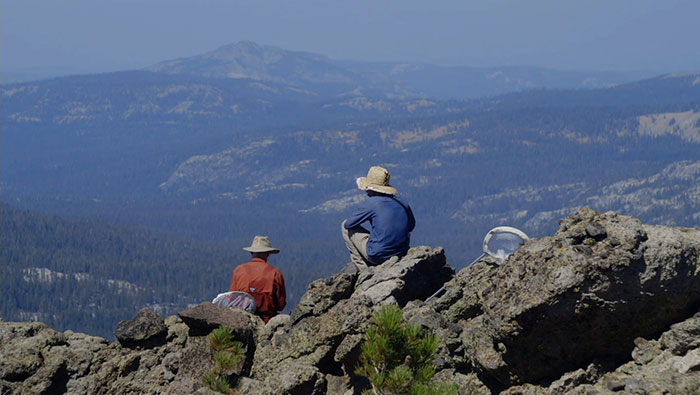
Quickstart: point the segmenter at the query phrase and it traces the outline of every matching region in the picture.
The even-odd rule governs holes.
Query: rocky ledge
[[[212,393],[202,385],[202,376],[214,366],[206,335],[219,325],[229,325],[244,346],[245,360],[235,372],[237,392],[245,394],[358,394],[368,383],[354,374],[362,341],[373,314],[388,303],[404,307],[404,317],[438,334],[440,342],[437,379],[457,383],[462,394],[700,394],[700,230],[646,225],[631,217],[582,209],[562,221],[555,236],[531,240],[502,264],[487,258],[455,274],[441,248],[417,247],[406,256],[357,273],[350,265],[345,271],[312,283],[292,315],[279,315],[266,324],[254,315],[205,303],[165,319],[147,310],[116,328],[118,343],[68,331],[60,333],[41,323],[0,322],[0,394],[101,394]],[[444,285],[446,291],[438,297],[424,301]]]

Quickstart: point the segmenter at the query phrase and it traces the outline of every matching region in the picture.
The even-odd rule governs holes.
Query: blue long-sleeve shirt
[[[347,219],[345,226],[348,230],[369,220],[370,227],[370,236],[367,246],[367,252],[370,259],[377,264],[393,256],[404,256],[410,247],[410,232],[415,228],[415,219],[409,205],[403,201],[399,203],[397,197],[379,195],[369,197],[357,207],[356,211]]]

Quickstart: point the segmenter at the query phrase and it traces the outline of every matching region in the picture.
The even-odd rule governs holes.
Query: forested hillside
[[[227,243],[213,243],[166,236],[136,227],[114,226],[95,220],[69,220],[49,215],[19,210],[3,203],[0,209],[0,243],[2,247],[0,257],[0,318],[13,321],[40,320],[59,330],[73,329],[113,339],[112,332],[120,320],[131,318],[136,310],[148,307],[164,315],[177,313],[190,305],[212,299],[217,293],[227,291],[230,284],[232,271],[237,264],[245,262],[250,255],[240,248],[249,245],[250,240]],[[285,245],[283,259],[271,259],[286,275],[289,288],[290,306],[294,306],[305,289],[307,278],[326,276],[329,269],[292,260],[302,246],[289,246]]]

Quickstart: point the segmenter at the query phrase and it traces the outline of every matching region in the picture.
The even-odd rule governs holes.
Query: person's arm
[[[406,207],[409,219],[409,232],[413,231],[415,227],[416,223],[414,216],[410,207],[411,206],[406,205]]]
[[[346,220],[345,227],[347,229],[354,227],[363,223],[371,218],[373,212],[368,206],[368,199],[357,207],[357,208],[350,217]]]
[[[284,276],[279,271],[276,277],[277,282],[276,293],[275,297],[277,306],[276,308],[278,312],[283,310],[286,306],[286,292]]]
[[[415,220],[411,207],[404,201],[397,196],[394,196],[393,199],[401,205],[405,210],[407,214],[408,220],[408,231],[411,232],[415,227]]]
[[[234,271],[232,277],[231,283],[229,291],[233,291],[237,290],[235,289],[236,271],[238,270],[238,266]]]

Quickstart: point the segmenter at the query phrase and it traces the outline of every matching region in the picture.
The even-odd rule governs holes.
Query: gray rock
[[[606,380],[605,385],[607,389],[614,392],[621,391],[626,388],[625,387],[625,383],[622,381],[611,379],[610,380]]]
[[[602,374],[600,367],[594,364],[590,364],[586,369],[579,369],[573,372],[566,373],[548,387],[548,393],[551,395],[565,395],[571,393],[573,389],[584,384],[593,384],[599,379]]]
[[[383,304],[387,301],[394,300],[398,305],[403,306],[410,301],[418,299],[425,300],[439,289],[454,276],[454,269],[447,264],[444,251],[441,247],[433,248],[423,246],[410,249],[406,256],[399,260],[390,260],[378,266],[372,266],[360,271],[353,295],[363,295],[368,297],[376,304]]]
[[[670,350],[661,350],[661,340],[646,340],[637,338],[634,342],[636,346],[632,353],[635,359],[618,367],[612,372],[606,374],[590,383],[577,385],[569,390],[566,394],[607,394],[614,392],[629,394],[693,394],[700,393],[700,375],[698,357],[700,348],[694,348],[683,356],[674,355]],[[679,328],[690,328],[694,326],[693,321],[698,317],[692,317],[684,321],[674,325],[659,337],[663,339],[674,339],[672,343],[678,347],[685,349],[695,340],[687,336],[680,336],[678,332],[685,332]],[[550,394],[553,387],[553,383],[550,387]]]
[[[326,376],[326,380],[327,384],[326,393],[329,395],[353,395],[354,391],[353,391],[351,382],[348,376],[335,376],[330,374]]]
[[[339,362],[351,360],[353,362],[349,364],[352,365],[357,361],[357,356],[361,347],[361,345],[364,340],[364,335],[360,334],[356,334],[352,335],[346,335],[337,347],[334,356],[334,361]],[[352,355],[356,355],[353,359]]]
[[[205,302],[177,314],[190,329],[190,335],[204,335],[221,326],[225,325],[233,328],[236,339],[247,344],[251,343],[257,329],[264,325],[263,321],[258,317],[241,309],[221,307],[210,302]]]
[[[493,392],[480,380],[476,374],[472,372],[466,373],[459,372],[454,369],[443,369],[434,376],[434,380],[438,382],[448,383],[458,385],[458,394],[483,395],[489,395]]]
[[[451,320],[461,320],[463,342],[471,364],[506,386],[557,377],[566,372],[581,368],[596,357],[603,356],[616,360],[629,358],[636,337],[649,337],[687,316],[689,309],[700,304],[700,277],[697,271],[697,263],[700,258],[700,231],[656,226],[645,226],[635,219],[610,213],[600,214],[588,209],[582,209],[562,222],[560,229],[554,237],[530,240],[501,266],[483,264],[470,266],[458,275],[459,280],[448,284],[448,293],[439,299],[460,295],[479,307],[459,307],[469,315],[460,318],[450,307],[443,313]],[[584,241],[588,231],[597,235],[599,228],[605,229],[607,238],[586,244],[589,250],[583,251],[575,243]],[[482,312],[474,318],[474,312]],[[461,290],[449,289],[458,286]]]
[[[296,323],[309,316],[319,316],[327,311],[341,300],[349,298],[354,290],[355,282],[357,278],[357,271],[350,273],[342,272],[327,278],[316,280],[310,284],[308,290],[302,297],[299,303],[292,313],[292,321]]]
[[[264,380],[275,378],[288,364],[295,362],[291,366],[296,366],[301,362],[319,371],[320,377],[326,374],[337,374],[338,370],[342,368],[343,358],[349,357],[353,348],[357,346],[359,339],[356,335],[363,334],[374,312],[372,302],[367,297],[358,297],[341,301],[322,316],[308,318],[293,326],[284,335],[277,335],[285,338],[284,342],[275,342],[275,336],[270,343],[259,344],[256,350],[252,372],[255,378]]]
[[[186,346],[177,353],[181,354],[177,360],[177,373],[168,389],[173,393],[192,393],[202,386],[202,377],[213,369],[214,365],[213,358],[213,353],[209,345],[209,340],[207,336],[192,336],[187,339]],[[170,364],[175,360],[169,360]]]
[[[143,348],[152,348],[162,345],[166,342],[167,328],[162,317],[153,311],[148,309],[142,309],[132,320],[121,321],[115,330],[115,335],[118,341],[124,346],[132,348],[140,347]]]
[[[45,366],[45,355],[50,349],[67,345],[67,339],[65,335],[56,331],[42,323],[22,323],[0,322],[0,361],[0,379],[12,383],[22,382],[38,373],[44,376],[59,368],[54,366],[42,370]]]
[[[330,385],[340,391],[339,377],[344,377],[342,386],[363,386],[353,375],[366,328],[380,305],[393,302],[403,305],[412,300],[426,298],[453,276],[454,270],[447,264],[441,248],[420,247],[413,249],[402,260],[392,259],[383,264],[358,271],[347,271],[313,282],[292,315],[291,322],[263,329],[255,353],[252,377],[266,382],[277,379],[280,373],[290,369],[297,372],[288,378],[289,385],[275,387],[281,393],[293,392],[295,388],[303,387],[311,391],[328,390],[327,378],[332,381]]]
[[[163,358],[162,364],[166,372],[170,373],[172,376],[170,379],[174,378],[175,374],[179,371],[180,361],[182,357],[182,353],[178,351],[178,352],[171,353],[167,355]]]
[[[241,377],[236,384],[235,390],[241,394],[252,395],[276,395],[278,394],[273,387],[262,381],[246,377]]]
[[[207,387],[199,387],[195,392],[194,390],[193,395],[220,395],[221,393],[210,389]]]
[[[700,347],[700,312],[691,318],[682,322],[672,325],[670,330],[666,332],[661,336],[660,341],[662,347],[669,350],[676,355],[684,355],[688,350]]]
[[[592,238],[596,241],[601,241],[607,237],[607,232],[605,228],[598,223],[588,222],[585,226],[585,231],[588,236]]]
[[[700,371],[700,349],[694,349],[689,352],[679,360],[675,362],[673,366],[676,371],[682,374],[687,374],[685,373]]]
[[[547,391],[543,388],[539,386],[531,384],[522,384],[524,385],[513,386],[504,390],[498,393],[500,395],[546,395]]]
[[[258,332],[258,343],[269,341],[271,338],[277,334],[283,334],[286,328],[290,327],[291,321],[291,316],[284,314],[280,314],[276,316],[271,318]]]
[[[189,329],[185,323],[177,316],[169,316],[164,321],[168,331],[168,334],[166,340],[173,344],[180,345],[184,345],[185,342],[188,336],[188,331]]]
[[[632,353],[632,357],[635,362],[640,365],[646,364],[650,362],[657,356],[662,352],[659,345],[658,341],[648,341],[642,338],[638,338],[634,340],[635,348]]]

